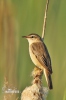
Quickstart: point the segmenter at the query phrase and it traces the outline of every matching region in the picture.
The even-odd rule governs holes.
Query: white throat
[[[30,45],[35,42],[37,42],[37,40],[35,40],[27,39],[29,43],[29,45]]]
[[[31,44],[36,42],[40,42],[40,40],[35,39],[31,40],[33,39],[27,39],[29,43],[30,46]]]

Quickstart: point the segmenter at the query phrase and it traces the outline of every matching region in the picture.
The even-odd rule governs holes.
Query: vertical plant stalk
[[[44,19],[43,28],[42,35],[42,39],[44,39],[46,27],[47,15],[49,3],[49,0],[47,0],[45,11]]]
[[[43,87],[42,84],[42,79],[43,71],[40,69],[36,67],[35,67],[32,73],[33,79],[32,85],[24,89],[21,95],[21,100],[46,100],[47,95],[49,90],[48,89],[47,87]],[[45,32],[46,26],[47,14],[48,10],[49,0],[47,0],[45,11],[44,19],[43,28],[42,35],[42,39],[44,39]]]

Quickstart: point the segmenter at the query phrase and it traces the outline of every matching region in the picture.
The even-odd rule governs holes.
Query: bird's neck
[[[29,46],[34,43],[40,42],[42,41],[31,41],[30,43],[29,41]]]

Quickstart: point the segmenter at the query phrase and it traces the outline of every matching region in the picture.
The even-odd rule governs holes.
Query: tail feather
[[[51,75],[45,68],[44,71],[45,76],[49,89],[53,89],[52,81],[51,76]]]

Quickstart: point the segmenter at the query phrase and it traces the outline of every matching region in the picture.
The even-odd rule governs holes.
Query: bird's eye
[[[34,38],[34,36],[31,36],[31,38]]]

